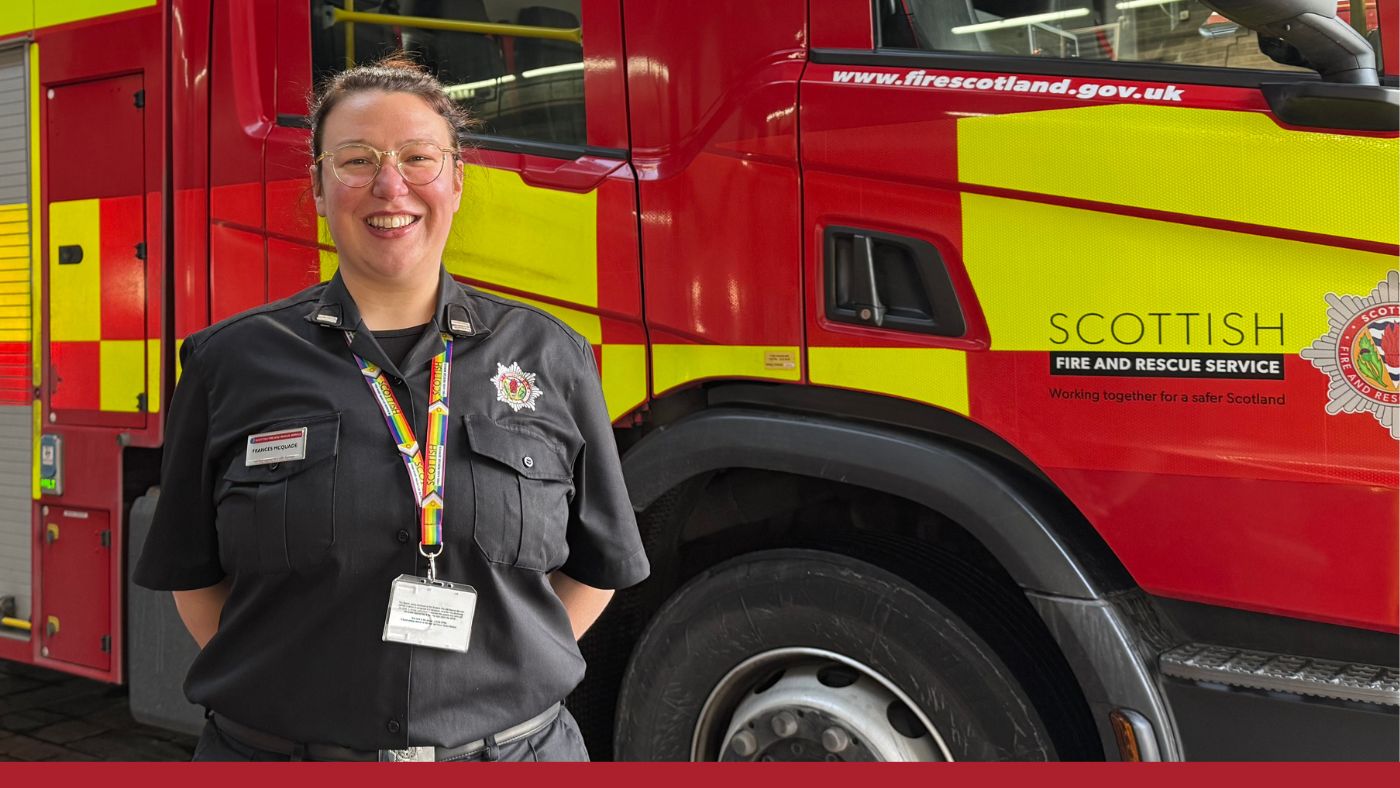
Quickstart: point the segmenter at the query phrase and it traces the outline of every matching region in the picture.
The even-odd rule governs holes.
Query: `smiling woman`
[[[161,499],[134,579],[148,588],[172,590],[185,625],[202,648],[185,683],[190,700],[211,710],[196,760],[586,760],[582,739],[562,700],[582,678],[584,665],[575,642],[601,613],[615,589],[641,582],[649,571],[623,481],[591,346],[543,311],[463,287],[444,271],[442,255],[462,194],[463,166],[456,141],[469,122],[435,79],[408,60],[396,57],[336,74],[321,88],[311,106],[313,195],[340,257],[332,281],[224,321],[185,340],[182,374],[170,408]]]
[[[436,86],[436,81],[409,61],[393,58],[376,65],[343,72],[332,78],[311,109],[313,160],[311,168],[316,212],[326,219],[338,252],[342,275],[357,301],[363,319],[371,330],[386,330],[424,324],[432,311],[438,269],[454,215],[461,203],[463,171],[456,141],[469,124],[463,111]]]

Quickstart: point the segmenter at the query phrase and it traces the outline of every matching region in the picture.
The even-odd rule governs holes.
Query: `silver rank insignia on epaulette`
[[[325,308],[318,312],[314,318],[315,322],[326,325],[339,325],[341,321],[340,315],[338,309],[330,308]]]
[[[456,319],[451,319],[449,322],[449,328],[454,333],[465,334],[469,335],[473,333],[473,329],[472,325],[469,321]]]

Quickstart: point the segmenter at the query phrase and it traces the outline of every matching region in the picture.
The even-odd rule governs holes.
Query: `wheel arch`
[[[839,482],[908,500],[950,518],[983,546],[1022,590],[1067,660],[1092,712],[1106,755],[1118,750],[1108,713],[1116,709],[1136,711],[1148,724],[1136,730],[1145,760],[1177,760],[1181,753],[1175,721],[1162,690],[1155,657],[1177,637],[1092,525],[1039,468],[1004,439],[959,415],[909,402],[868,394],[815,387],[760,384],[720,384],[656,404],[659,426],[634,440],[623,455],[623,469],[635,510],[645,514],[653,504],[674,505],[674,493],[713,473],[737,468],[770,471]]]
[[[749,398],[712,398],[712,405],[643,436],[623,457],[623,469],[634,508],[641,513],[669,491],[705,473],[732,468],[767,470],[840,482],[904,498],[950,517],[981,542],[1024,590],[1086,600],[1133,588],[1133,581],[1100,536],[1031,463],[1002,441],[968,442],[977,426],[965,421],[957,437],[833,414],[762,406]]]

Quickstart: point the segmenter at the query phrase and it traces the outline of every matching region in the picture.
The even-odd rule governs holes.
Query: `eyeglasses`
[[[434,181],[443,171],[445,162],[450,158],[455,161],[459,159],[459,152],[450,148],[441,147],[429,142],[409,142],[395,150],[381,151],[370,146],[357,143],[349,143],[323,153],[314,160],[318,164],[329,158],[332,171],[338,181],[349,187],[362,188],[374,181],[386,156],[394,157],[396,169],[406,182],[415,185],[426,185]]]

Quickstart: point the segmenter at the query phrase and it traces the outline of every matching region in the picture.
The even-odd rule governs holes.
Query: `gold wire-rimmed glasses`
[[[411,141],[395,150],[382,151],[363,143],[347,143],[325,152],[316,158],[317,165],[329,158],[334,177],[349,188],[361,188],[369,185],[377,175],[385,157],[393,156],[396,168],[406,183],[422,186],[431,183],[440,176],[448,159],[457,160],[460,152],[425,141]]]

